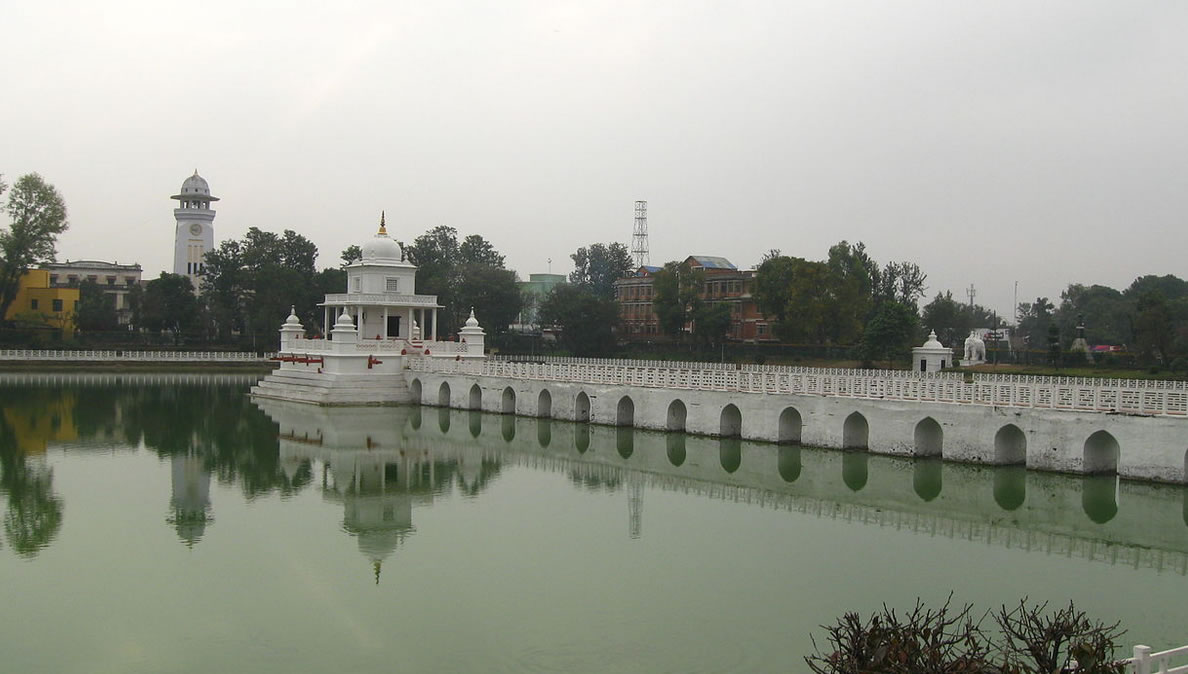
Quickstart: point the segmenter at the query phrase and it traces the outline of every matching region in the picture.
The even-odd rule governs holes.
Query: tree
[[[918,317],[913,307],[897,302],[889,301],[883,303],[876,311],[865,329],[862,343],[860,348],[865,360],[886,359],[889,365],[897,355],[905,355],[915,339],[918,322]]]
[[[206,270],[201,280],[203,296],[221,339],[229,339],[233,331],[239,331],[257,348],[263,340],[271,339],[292,305],[305,325],[313,325],[321,317],[315,308],[323,295],[316,268],[317,248],[311,241],[291,230],[278,234],[251,227],[241,241],[226,241],[205,256]]]
[[[17,293],[21,277],[36,263],[54,260],[57,237],[68,228],[66,205],[57,190],[35,172],[20,177],[13,186],[5,209],[11,220],[9,228],[0,233],[0,318],[6,315]],[[0,194],[4,191],[4,185],[0,182]]]
[[[114,296],[106,294],[100,286],[94,281],[88,280],[79,285],[80,297],[75,319],[76,326],[83,331],[105,331],[114,330],[119,327],[119,319],[115,309]]]
[[[505,257],[497,251],[491,243],[479,235],[468,235],[459,246],[459,261],[464,264],[478,264],[503,269]]]
[[[754,296],[757,308],[765,315],[776,320],[775,332],[782,340],[803,342],[824,343],[829,335],[826,323],[829,316],[832,299],[827,289],[830,281],[830,272],[826,263],[809,261],[801,258],[777,256],[771,257],[762,263],[756,273]]]
[[[570,256],[575,265],[575,270],[568,275],[570,283],[586,289],[598,297],[605,299],[614,299],[614,280],[621,278],[633,269],[633,262],[626,246],[616,241],[608,244],[594,243],[587,247],[581,247]]]
[[[694,312],[692,316],[694,338],[705,347],[720,343],[731,329],[732,319],[730,306],[725,303],[702,303]]]
[[[972,329],[982,327],[993,327],[996,319],[993,312],[980,305],[957,302],[949,290],[943,294],[938,293],[932,301],[923,308],[923,328],[935,331],[939,341],[952,347],[960,345]]]
[[[1138,298],[1134,323],[1135,340],[1140,358],[1147,362],[1169,363],[1174,332],[1167,301],[1160,291],[1152,290],[1146,292]]]
[[[1126,344],[1133,341],[1132,327],[1134,304],[1115,289],[1099,285],[1070,284],[1061,294],[1060,308],[1053,313],[1053,320],[1058,324],[1061,334],[1074,335],[1082,316],[1086,326],[1086,336],[1090,343],[1103,344]]]
[[[186,276],[162,272],[159,278],[151,280],[145,285],[142,311],[144,326],[152,332],[168,332],[172,335],[175,345],[180,344],[182,335],[198,327],[199,308],[190,279]]]
[[[1052,323],[1054,305],[1045,297],[1039,297],[1032,303],[1020,303],[1018,308],[1019,320],[1018,331],[1031,349],[1042,349],[1046,348],[1049,329]]]
[[[828,272],[828,284],[824,290],[828,300],[825,309],[825,319],[826,335],[830,342],[847,344],[854,343],[860,339],[864,325],[871,311],[875,281],[879,274],[878,265],[866,252],[862,241],[852,246],[844,240],[830,248],[827,262]]]
[[[446,309],[454,313],[454,325],[460,325],[473,307],[477,319],[485,328],[496,333],[503,333],[516,318],[523,306],[515,272],[486,264],[472,262],[461,265],[458,269],[458,284],[455,305]]]
[[[918,300],[923,296],[926,289],[925,283],[927,278],[917,264],[905,261],[897,263],[893,262],[887,263],[874,279],[874,299],[876,305],[886,302],[895,302],[910,307],[913,312],[918,311]]]
[[[342,261],[342,266],[345,266],[362,259],[362,251],[360,246],[352,244],[343,250],[340,257]]]
[[[700,293],[704,283],[704,273],[701,269],[695,270],[682,263],[671,261],[655,274],[653,285],[653,310],[657,317],[661,332],[679,339],[683,336],[686,326],[701,307]]]
[[[619,305],[613,300],[598,297],[588,290],[579,286],[563,283],[553,287],[541,303],[539,315],[540,326],[549,326],[559,330],[559,342],[575,356],[591,356],[604,355],[613,350],[615,343],[613,329],[618,320]]]

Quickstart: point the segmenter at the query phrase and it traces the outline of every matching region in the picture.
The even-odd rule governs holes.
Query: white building
[[[214,249],[213,221],[216,213],[210,208],[211,203],[220,199],[211,195],[208,183],[195,170],[194,174],[184,181],[179,193],[169,198],[179,201],[179,207],[173,210],[176,222],[173,273],[189,277],[196,291],[199,287],[199,278],[204,269],[204,255]]]
[[[417,295],[415,291],[416,266],[406,260],[400,245],[387,234],[385,218],[382,214],[378,232],[361,246],[363,258],[347,266],[347,292],[325,295],[323,333],[328,335],[338,315],[345,311],[351,316],[361,339],[390,340],[419,338],[430,341],[438,340],[437,310],[441,308],[435,295]],[[414,335],[413,326],[419,327],[419,334]]]

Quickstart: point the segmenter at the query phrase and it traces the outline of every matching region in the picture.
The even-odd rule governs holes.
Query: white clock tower
[[[204,255],[214,249],[213,222],[216,212],[209,206],[220,199],[211,195],[208,183],[196,172],[183,182],[180,193],[169,197],[179,202],[179,207],[174,210],[176,222],[173,274],[188,276],[193,284],[195,291],[199,289],[200,277],[204,269]]]

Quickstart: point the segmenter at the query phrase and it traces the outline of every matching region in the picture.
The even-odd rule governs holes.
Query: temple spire
[[[381,210],[381,221],[378,234],[383,235],[387,235],[386,229],[385,216],[385,212]]]

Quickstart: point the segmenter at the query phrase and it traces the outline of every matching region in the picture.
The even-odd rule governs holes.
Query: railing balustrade
[[[248,352],[174,351],[85,350],[56,350],[6,349],[0,351],[0,361],[53,361],[76,362],[261,362],[268,361],[274,354],[260,355]]]
[[[1124,661],[1128,666],[1127,671],[1133,674],[1188,674],[1188,665],[1172,666],[1171,662],[1173,658],[1188,658],[1188,645],[1159,652],[1152,652],[1150,647],[1143,645],[1136,645],[1133,651],[1134,657]]]
[[[462,362],[413,359],[409,368],[420,371],[481,376],[663,388],[769,394],[793,394],[1046,409],[1165,416],[1188,416],[1188,382],[1178,381],[1021,376],[977,373],[931,373],[833,368],[723,364],[690,362],[548,357],[534,358],[494,356],[483,361]]]

